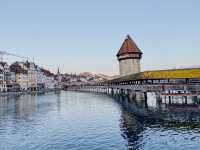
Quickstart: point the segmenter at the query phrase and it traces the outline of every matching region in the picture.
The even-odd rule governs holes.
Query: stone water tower
[[[142,57],[142,52],[137,46],[130,36],[128,34],[122,45],[118,53],[117,52],[117,57],[119,62],[119,66],[120,76],[124,76],[132,74],[139,73],[141,70],[140,65],[140,61]]]

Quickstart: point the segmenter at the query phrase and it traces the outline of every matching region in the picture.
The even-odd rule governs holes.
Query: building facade
[[[27,69],[28,77],[28,89],[31,91],[36,91],[37,89],[37,69],[36,65],[32,62],[28,62],[28,60],[25,64]]]
[[[16,72],[16,84],[17,82],[20,86],[22,91],[24,91],[28,90],[28,72],[26,70],[23,70]]]
[[[44,69],[41,69],[43,75],[41,76],[43,76],[42,79],[46,90],[47,89],[54,89],[56,86],[57,82],[55,78],[55,75],[48,70]]]
[[[25,62],[15,62],[10,65],[9,65],[5,62],[0,62],[0,92],[8,92],[27,91],[38,91],[48,89],[53,89],[61,87],[62,76],[61,75],[58,70],[58,74],[56,75],[48,70],[42,68],[36,65],[32,62],[27,61]]]
[[[28,72],[27,68],[24,63],[20,62],[17,62],[13,63],[10,67],[10,71],[15,73],[15,81],[19,86],[20,84],[20,90],[23,91],[29,90],[28,89]]]

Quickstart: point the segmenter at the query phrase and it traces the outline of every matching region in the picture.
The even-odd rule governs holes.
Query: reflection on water
[[[121,115],[121,122],[120,126],[122,133],[122,137],[127,140],[129,150],[130,149],[138,149],[142,147],[143,146],[139,143],[141,138],[142,138],[142,135],[141,134],[144,129],[143,130],[143,125],[139,122],[137,121],[135,117],[134,117],[129,113],[125,111],[123,111]]]
[[[163,98],[159,101],[155,101],[157,98],[151,95],[146,102],[142,101],[134,101],[122,97],[115,100],[107,96],[86,93],[70,92],[57,92],[59,93],[54,93],[35,95],[26,95],[15,97],[0,97],[0,150],[36,150],[57,150],[72,149],[76,150],[83,149],[101,149],[105,150],[114,149],[149,149],[199,149],[200,129],[200,125],[198,119],[194,119],[198,111],[192,112],[189,109],[184,115],[179,112],[183,111],[175,111],[171,107],[179,107],[181,106],[167,104]],[[187,120],[186,116],[190,116],[193,121],[185,123],[183,122],[175,122],[175,120]]]
[[[199,123],[200,121],[200,108],[199,99],[197,99],[197,96],[172,96],[168,97],[158,94],[147,93],[147,99],[137,99],[135,100],[130,98],[126,96],[120,96],[115,98],[118,103],[128,110],[132,112],[138,116],[141,116],[159,120],[162,120],[170,122],[189,123],[193,122],[194,123]]]
[[[115,100],[120,104],[122,110],[121,119],[121,126],[122,136],[127,140],[128,144],[128,149],[190,149],[199,149],[200,129],[200,111],[198,106],[195,102],[196,98],[194,97],[187,97],[188,105],[181,105],[183,98],[179,96],[172,99],[172,103],[166,102],[166,97],[159,97],[150,93],[148,97],[147,101],[141,100],[131,100],[127,97],[119,97]]]
[[[194,149],[198,150],[200,145],[199,143],[200,135],[200,126],[196,124],[185,125],[183,124],[176,124],[163,122],[156,120],[135,116],[131,112],[125,111],[122,112],[122,116],[121,127],[122,135],[127,142],[128,142],[127,147],[132,150],[139,149],[145,149],[149,150],[154,149],[170,149],[168,150],[175,149],[173,150],[180,149]]]

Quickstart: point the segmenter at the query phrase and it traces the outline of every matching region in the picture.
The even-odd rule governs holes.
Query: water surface
[[[87,149],[96,150],[110,150],[141,149],[145,149],[149,150],[156,149],[199,149],[200,145],[200,129],[198,124],[181,125],[177,124],[171,124],[158,121],[137,116],[131,111],[125,108],[110,97],[103,95],[99,95],[87,93],[71,92],[61,92],[59,93],[52,93],[41,95],[27,95],[10,98],[2,97],[0,100],[0,150],[64,150],[68,149],[73,150],[89,150]]]

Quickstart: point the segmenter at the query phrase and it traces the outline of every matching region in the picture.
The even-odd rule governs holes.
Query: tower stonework
[[[132,74],[139,73],[141,70],[140,66],[140,62],[143,53],[141,51],[129,35],[128,34],[122,45],[118,53],[117,52],[117,57],[119,62],[119,66],[120,76],[124,76]]]

